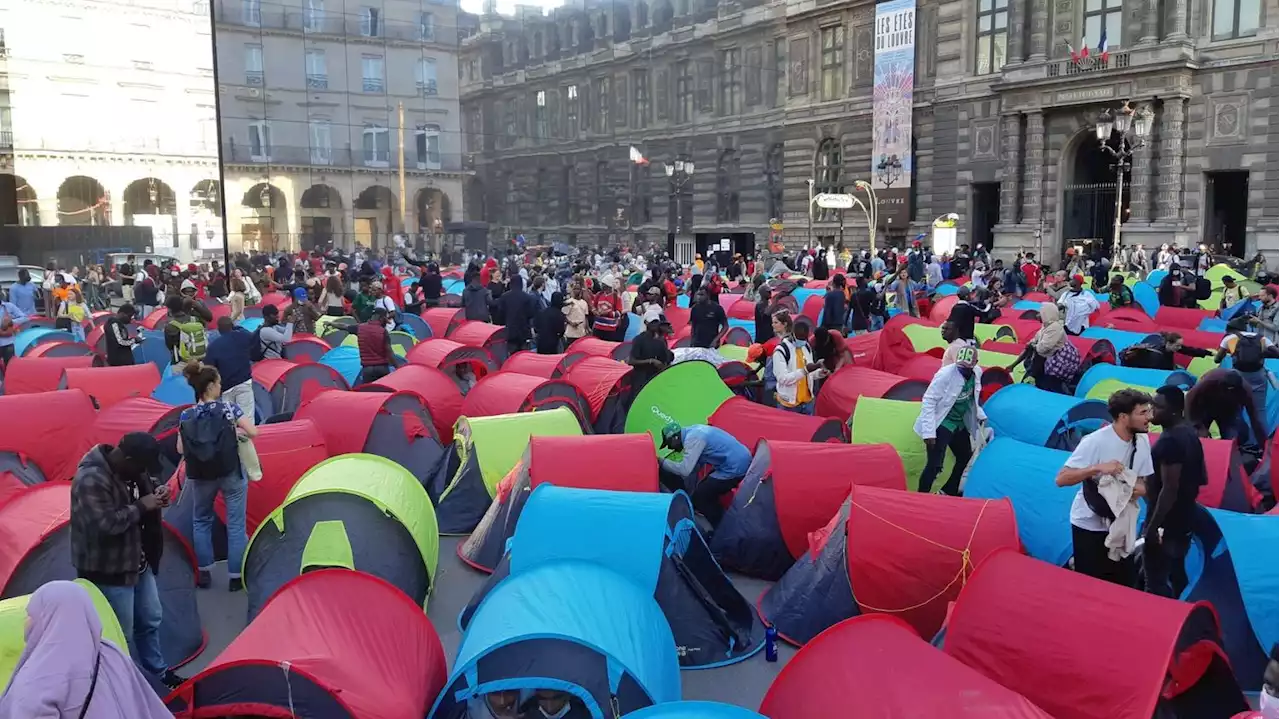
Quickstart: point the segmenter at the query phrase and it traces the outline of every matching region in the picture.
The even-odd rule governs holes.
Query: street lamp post
[[[878,226],[878,205],[875,193],[871,183],[861,180],[854,180],[855,189],[866,192],[870,201],[871,209],[868,213],[864,205],[864,213],[868,214],[870,251],[873,256],[876,252],[876,237]]]
[[[808,220],[808,226],[807,245],[812,246],[813,242],[813,216],[815,179],[809,178],[807,182],[809,193],[808,212],[807,210]]]
[[[887,188],[891,188],[893,184],[900,180],[902,175],[903,166],[901,161],[897,154],[887,155],[882,154],[876,168],[880,179],[883,185]]]
[[[694,172],[694,162],[678,156],[672,163],[664,163],[663,170],[668,179],[670,188],[669,217],[668,223],[673,256],[676,255],[676,237],[679,230],[679,225],[681,214],[680,197],[683,187],[691,178]]]
[[[1145,146],[1145,140],[1150,131],[1153,113],[1148,105],[1136,111],[1126,102],[1115,112],[1105,108],[1100,114],[1095,125],[1096,136],[1101,150],[1111,156],[1116,173],[1116,196],[1113,233],[1112,262],[1114,267],[1120,257],[1124,180],[1124,173],[1131,168],[1131,159],[1134,153]]]

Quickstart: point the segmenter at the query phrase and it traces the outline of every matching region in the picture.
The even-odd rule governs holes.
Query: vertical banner
[[[877,195],[880,228],[888,231],[906,231],[911,215],[909,190],[912,178],[912,137],[916,0],[891,0],[876,5],[874,48],[873,125],[871,164],[872,184]]]

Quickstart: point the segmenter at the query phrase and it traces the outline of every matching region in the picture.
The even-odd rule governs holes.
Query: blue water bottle
[[[776,629],[773,625],[767,625],[765,633],[765,654],[767,662],[777,662],[778,658],[777,645],[778,633]]]

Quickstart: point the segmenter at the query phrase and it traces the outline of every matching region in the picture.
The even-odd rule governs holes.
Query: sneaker
[[[161,678],[162,683],[171,690],[179,687],[187,681],[187,678],[180,675],[171,670],[167,670]]]
[[[209,588],[211,585],[211,573],[207,570],[199,570],[196,584],[198,588],[205,589]]]
[[[238,592],[243,590],[244,586],[243,581],[241,577],[231,577],[228,586],[230,592]]]

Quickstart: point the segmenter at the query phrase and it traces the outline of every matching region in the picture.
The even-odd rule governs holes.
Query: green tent
[[[24,595],[0,601],[0,690],[7,686],[19,658],[25,646],[25,624],[27,616],[26,611],[31,595]],[[95,607],[102,625],[102,636],[128,655],[128,646],[114,611],[99,590],[87,580],[78,579],[74,581],[86,589]]]
[[[1109,378],[1100,381],[1091,388],[1085,398],[1099,400],[1105,403],[1112,394],[1117,391],[1128,388],[1137,390],[1146,393],[1150,395],[1154,395],[1156,388],[1152,387],[1137,385],[1114,378]]]
[[[920,476],[926,463],[926,446],[914,430],[914,424],[920,412],[921,402],[884,399],[864,396],[858,399],[851,421],[851,443],[856,444],[888,444],[894,447],[902,460],[907,482],[907,489],[914,492],[918,489]],[[944,466],[934,484],[935,489],[943,486],[954,465],[954,457],[949,451],[944,461]]]
[[[1006,368],[1016,360],[1019,355],[1009,354],[990,350],[978,349],[978,363],[983,369],[998,368]],[[1017,364],[1011,375],[1015,383],[1021,383],[1025,376],[1026,369],[1024,364]]]
[[[1198,305],[1201,309],[1214,310],[1219,309],[1222,299],[1223,279],[1228,276],[1233,277],[1239,286],[1249,295],[1256,294],[1261,288],[1260,284],[1249,279],[1244,275],[1232,269],[1228,265],[1219,263],[1205,271],[1205,276],[1211,283],[1212,291],[1209,298],[1199,301]]]
[[[454,429],[455,444],[460,456],[476,455],[481,475],[490,497],[494,496],[498,484],[519,462],[532,436],[578,436],[582,434],[581,425],[572,411],[565,406],[550,410],[471,418],[460,417]]]
[[[755,367],[754,363],[748,363],[746,359],[749,347],[729,344],[730,345],[723,345],[716,350],[727,359],[743,362],[750,367]],[[763,371],[763,365],[756,372],[756,376],[759,377]]]
[[[908,324],[902,326],[902,330],[912,344],[914,350],[918,352],[926,352],[931,349],[938,348],[944,348],[948,345],[942,338],[939,327],[923,324]],[[1012,327],[1005,325],[996,325],[981,323],[976,323],[974,329],[974,338],[980,344],[990,341],[1007,342],[1012,343],[1016,341],[1016,335]]]
[[[1198,378],[1209,371],[1220,366],[1214,360],[1214,356],[1207,356],[1203,357],[1194,357],[1187,367],[1188,372]]]
[[[268,598],[287,581],[309,570],[324,567],[344,567],[381,577],[424,606],[438,566],[439,535],[435,510],[424,487],[408,470],[392,460],[369,454],[343,454],[316,464],[293,486],[285,500],[255,531],[245,551],[245,583],[248,590],[251,619]]]
[[[705,424],[713,412],[734,395],[720,378],[715,367],[708,362],[693,360],[672,365],[651,379],[638,395],[627,415],[625,430],[628,434],[650,432],[656,447],[660,442],[661,428],[673,420],[683,426],[694,424]]]

